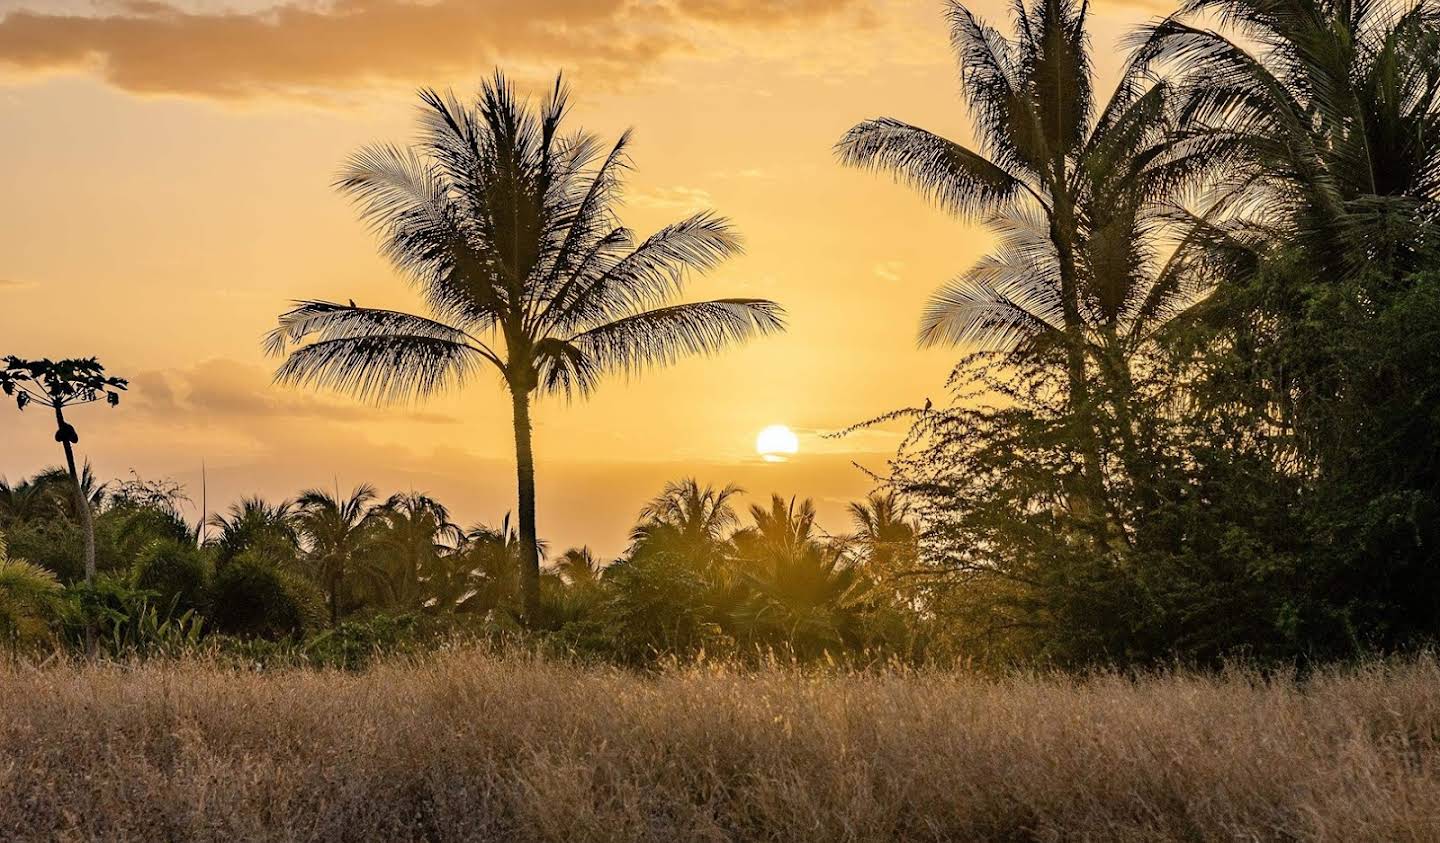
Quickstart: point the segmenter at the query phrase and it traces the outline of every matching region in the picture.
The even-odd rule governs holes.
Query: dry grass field
[[[1330,672],[1300,684],[1252,675],[989,679],[953,673],[838,674],[693,668],[649,676],[461,651],[355,674],[293,670],[259,674],[196,663],[6,669],[0,680],[0,838],[12,840],[987,840],[1440,840],[1440,665],[1430,658]]]

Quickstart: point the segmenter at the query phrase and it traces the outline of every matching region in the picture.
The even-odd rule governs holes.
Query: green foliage
[[[216,630],[230,635],[271,639],[295,638],[324,625],[326,616],[325,599],[316,587],[301,577],[283,570],[270,561],[253,553],[244,553],[232,560],[215,575],[210,594],[211,620]]]
[[[0,634],[12,650],[33,645],[50,638],[52,624],[58,617],[58,604],[61,588],[56,576],[42,567],[9,554],[4,534],[0,534]]]
[[[161,541],[153,544],[140,556],[134,568],[133,581],[136,588],[154,593],[162,605],[173,606],[175,611],[201,610],[207,605],[210,576],[210,564],[202,552],[189,542]]]
[[[204,617],[194,609],[177,610],[173,600],[162,600],[155,592],[136,587],[126,578],[102,574],[91,584],[78,583],[66,588],[66,634],[77,649],[82,644],[87,627],[95,631],[99,645],[112,657],[175,657],[196,651],[206,627]]]

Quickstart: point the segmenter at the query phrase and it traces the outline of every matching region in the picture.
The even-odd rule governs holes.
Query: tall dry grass
[[[8,840],[824,840],[1440,840],[1440,665],[1428,658],[1327,673],[1301,685],[1251,675],[987,679],[952,673],[846,675],[689,669],[651,676],[462,652],[355,674],[297,671],[256,674],[193,663],[116,667],[11,668],[0,677],[0,838]]]

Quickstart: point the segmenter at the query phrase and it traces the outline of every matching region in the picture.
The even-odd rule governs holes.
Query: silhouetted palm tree
[[[755,524],[734,535],[735,564],[743,589],[730,612],[742,633],[754,643],[763,642],[784,645],[791,653],[810,654],[841,647],[856,638],[857,626],[871,583],[846,562],[842,544],[817,535],[816,512],[812,501],[773,495],[769,507],[752,505],[749,512]]]
[[[917,532],[910,519],[908,507],[891,491],[870,493],[864,501],[852,502],[849,508],[855,532],[853,539],[863,552],[867,564],[887,571],[900,566],[909,566],[917,560]]]
[[[206,523],[217,530],[217,534],[207,539],[207,545],[217,550],[217,564],[224,565],[246,551],[253,550],[275,562],[283,563],[292,560],[298,551],[299,537],[294,519],[297,513],[293,502],[285,500],[272,504],[257,496],[250,496],[229,507],[228,514],[217,513],[210,516]]]
[[[0,477],[0,524],[8,525],[15,522],[32,520],[47,515],[56,514],[61,507],[59,498],[74,498],[67,490],[61,490],[57,498],[57,490],[41,476],[27,478],[13,484]],[[68,477],[65,486],[69,486]]]
[[[376,497],[374,488],[367,483],[356,487],[349,496],[343,499],[326,491],[315,489],[304,491],[296,501],[295,525],[304,540],[306,560],[312,567],[312,573],[327,591],[332,627],[339,622],[341,593],[348,578],[357,575],[371,581],[384,578],[383,569],[375,564],[370,552],[374,547],[378,514],[372,505]]]
[[[947,16],[980,146],[978,151],[898,120],[880,117],[857,125],[839,143],[838,152],[847,164],[888,170],[913,184],[949,211],[986,221],[1000,236],[1000,248],[934,295],[922,322],[920,344],[964,343],[1031,356],[1056,352],[1064,363],[1070,411],[1077,417],[1086,496],[1098,503],[1102,490],[1100,450],[1095,436],[1088,359],[1101,364],[1147,338],[1155,326],[1195,299],[1186,285],[1184,249],[1166,251],[1158,241],[1163,224],[1176,212],[1168,202],[1174,191],[1209,163],[1183,144],[1169,143],[1168,87],[1133,73],[1125,78],[1105,108],[1096,114],[1084,4],[1075,0],[1040,0],[1030,7],[1015,3],[1015,38],[1008,39],[952,0]]]
[[[701,486],[695,478],[687,478],[680,481],[667,483],[661,493],[642,508],[637,525],[632,530],[630,555],[634,557],[664,553],[682,557],[701,570],[712,568],[720,562],[727,550],[729,534],[740,524],[731,501],[744,491],[734,484],[717,489],[710,485]]]
[[[426,495],[412,492],[394,495],[378,507],[377,514],[386,528],[377,535],[376,543],[389,556],[392,566],[393,589],[399,602],[411,606],[421,601],[423,572],[432,569],[440,558],[463,541],[463,531],[450,521],[449,512],[441,503]]]
[[[504,617],[514,616],[516,608],[515,600],[520,594],[520,584],[525,563],[524,543],[507,513],[497,528],[478,523],[466,532],[461,547],[450,558],[450,578],[444,590],[448,602],[458,611],[497,613]],[[544,542],[531,543],[540,558],[544,555]]]
[[[1440,7],[1431,0],[1421,2],[1322,0],[1186,0],[1175,14],[1138,34],[1137,65],[1154,64],[1179,71],[1186,95],[1181,114],[1181,131],[1231,166],[1229,188],[1243,192],[1249,213],[1270,227],[1287,226],[1282,238],[1318,260],[1316,277],[1329,282],[1379,262],[1393,273],[1415,268],[1405,255],[1418,242],[1434,238],[1435,214],[1422,206],[1440,200],[1440,62]]]
[[[597,560],[588,546],[569,549],[559,556],[552,565],[552,569],[570,586],[589,586],[598,582],[603,572],[603,564]]]
[[[667,364],[685,354],[706,353],[783,327],[781,308],[768,300],[739,298],[676,304],[689,272],[706,270],[739,251],[739,241],[725,220],[705,212],[675,223],[639,243],[611,209],[627,164],[628,132],[606,154],[596,135],[560,131],[569,98],[561,80],[537,109],[517,100],[509,82],[498,72],[469,109],[451,97],[426,90],[421,143],[409,150],[377,145],[353,156],[339,181],[382,235],[384,253],[418,285],[435,318],[321,301],[304,301],[282,316],[268,343],[271,353],[290,355],[276,374],[281,382],[326,384],[378,401],[417,398],[463,384],[488,365],[496,368],[511,395],[516,449],[523,590],[527,616],[538,607],[538,562],[530,400],[538,394],[588,394],[607,373]]]

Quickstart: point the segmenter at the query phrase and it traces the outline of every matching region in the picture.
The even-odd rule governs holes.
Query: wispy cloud
[[[636,193],[628,197],[627,202],[633,206],[681,213],[693,213],[708,209],[714,206],[713,196],[703,189],[683,186],[671,186]]]
[[[131,403],[142,412],[183,424],[247,426],[258,419],[303,419],[327,421],[370,421],[400,415],[396,410],[381,410],[352,402],[326,399],[317,395],[274,387],[265,369],[233,360],[213,359],[188,368],[144,371],[130,380]],[[402,413],[405,420],[430,424],[455,424],[459,419],[438,413],[410,411]]]
[[[898,282],[902,277],[901,273],[905,267],[905,263],[900,261],[885,261],[875,265],[873,270],[876,277],[882,280],[890,282]]]

